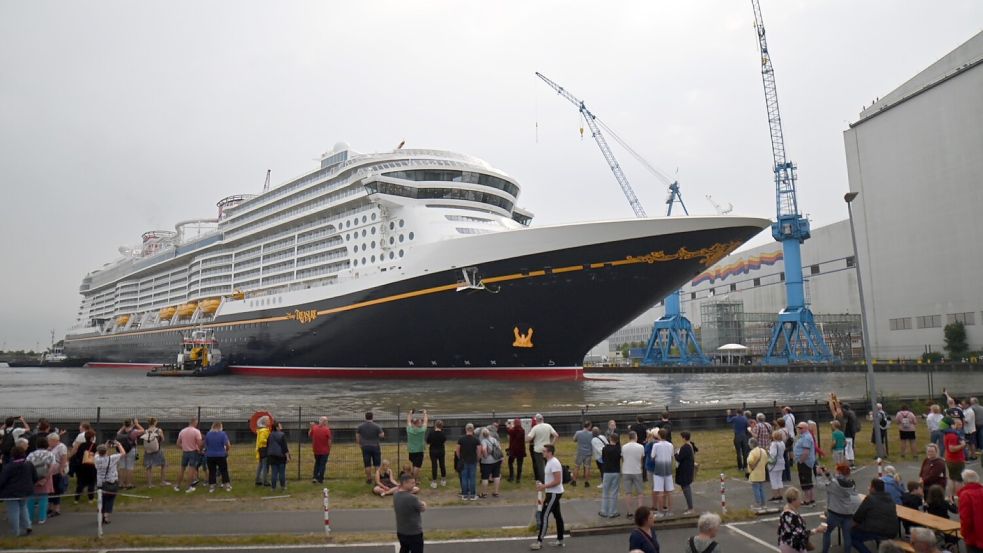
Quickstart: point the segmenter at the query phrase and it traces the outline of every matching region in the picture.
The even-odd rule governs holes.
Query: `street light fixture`
[[[867,382],[870,395],[871,412],[873,416],[873,431],[877,454],[880,458],[883,446],[882,435],[878,419],[879,415],[876,407],[877,399],[874,370],[872,365],[868,325],[863,290],[855,228],[852,210],[852,201],[858,196],[860,192],[849,192],[844,195],[844,201],[847,203],[854,254],[854,265],[856,272],[858,288],[858,293],[861,311],[862,338],[864,355],[867,372]]]

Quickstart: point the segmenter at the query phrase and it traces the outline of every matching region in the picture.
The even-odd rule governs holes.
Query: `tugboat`
[[[147,376],[214,376],[225,372],[228,364],[222,355],[213,331],[209,329],[195,329],[190,334],[184,333],[182,341],[182,347],[175,364],[169,364],[156,367],[147,372]]]

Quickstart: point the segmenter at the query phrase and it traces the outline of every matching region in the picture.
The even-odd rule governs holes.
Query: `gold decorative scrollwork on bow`
[[[312,322],[318,318],[318,310],[295,310],[292,312],[288,312],[285,317],[289,320],[296,320],[302,324],[306,324]]]
[[[734,250],[740,245],[740,241],[733,241],[725,244],[716,243],[711,246],[693,251],[688,250],[686,247],[681,247],[675,254],[668,254],[662,251],[656,251],[640,256],[628,256],[627,261],[631,263],[652,263],[700,258],[700,264],[707,266],[711,266]]]

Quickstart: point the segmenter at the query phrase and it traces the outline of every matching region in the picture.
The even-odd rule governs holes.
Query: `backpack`
[[[696,549],[694,537],[690,537],[688,540],[689,549],[691,553],[712,553],[716,549],[717,543],[716,541],[713,541],[701,552]]]
[[[160,440],[159,429],[153,428],[147,431],[144,436],[144,449],[147,454],[157,453],[160,449]]]
[[[38,480],[44,479],[48,476],[50,468],[50,463],[46,462],[48,461],[47,456],[43,455],[33,456],[31,461],[34,466]]]
[[[496,461],[503,459],[504,455],[498,440],[493,438],[490,438],[487,440],[489,444],[488,451],[489,455]]]
[[[129,436],[129,432],[121,432],[116,435],[115,439],[123,448],[125,453],[127,453],[133,449],[134,445],[132,441]]]
[[[572,480],[572,474],[569,465],[561,465],[562,473],[562,484],[569,484]]]
[[[654,472],[655,468],[655,461],[652,456],[652,452],[654,444],[654,442],[647,442],[644,447],[644,467],[646,471],[650,473]]]

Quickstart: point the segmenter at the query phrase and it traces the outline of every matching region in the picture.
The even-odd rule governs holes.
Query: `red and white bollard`
[[[103,491],[100,487],[97,491],[97,536],[100,540],[103,536]]]
[[[726,508],[725,485],[725,474],[721,472],[720,477],[720,489],[721,505],[722,513],[726,513]]]
[[[326,537],[330,537],[331,532],[330,523],[330,515],[329,496],[329,492],[327,488],[323,488],[323,499],[324,521],[324,530]]]
[[[877,474],[878,478],[884,477],[883,476],[883,461],[879,456],[876,460],[877,466]]]

